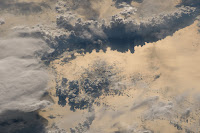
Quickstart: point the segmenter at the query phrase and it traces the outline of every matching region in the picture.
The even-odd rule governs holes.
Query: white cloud
[[[41,63],[40,56],[44,53],[48,52],[50,49],[44,42],[38,39],[25,38],[15,38],[11,39],[0,39],[0,113],[7,110],[18,110],[27,112],[36,110],[49,104],[49,101],[39,101],[44,92],[47,88],[48,74]]]

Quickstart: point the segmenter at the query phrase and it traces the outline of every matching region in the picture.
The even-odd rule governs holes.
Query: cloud
[[[65,78],[63,78],[61,83],[57,82],[57,88],[56,93],[59,98],[58,104],[62,105],[60,106],[65,106],[67,102],[68,104],[71,108],[70,108],[73,112],[77,109],[87,109],[92,107],[94,103],[95,99],[99,98],[102,95],[108,95],[112,93],[116,94],[114,95],[120,94],[120,90],[109,89],[110,85],[114,82],[113,78],[116,74],[116,73],[113,69],[113,67],[109,65],[104,61],[98,60],[97,63],[92,64],[91,68],[89,68],[84,72],[81,74],[80,79],[76,80],[69,81]]]
[[[42,64],[40,59],[43,54],[47,53],[50,49],[43,41],[38,39],[24,38],[10,38],[6,39],[0,39],[0,113],[1,113],[7,110],[18,110],[26,112],[34,111],[41,108],[47,106],[45,105],[51,104],[47,101],[40,101],[40,99],[47,88],[48,74],[45,68]]]
[[[36,110],[43,108],[50,105],[50,101],[42,100],[44,94],[48,88],[47,84],[49,77],[48,73],[44,65],[41,60],[42,57],[51,52],[51,50],[44,41],[40,40],[40,39],[16,37],[16,35],[11,36],[13,37],[0,38],[0,130],[5,133],[16,132],[25,132],[34,133],[36,132],[41,133],[45,132],[45,128],[47,121],[43,118],[39,116]]]
[[[47,42],[52,42],[56,51],[48,57],[54,58],[61,54],[66,50],[71,51],[77,50],[78,51],[90,52],[94,49],[98,51],[102,49],[102,50],[106,51],[106,48],[109,47],[113,50],[116,50],[120,52],[125,52],[129,50],[134,53],[134,46],[143,45],[147,42],[155,42],[164,38],[172,34],[178,30],[187,26],[193,23],[199,12],[197,8],[189,6],[174,7],[174,10],[162,12],[159,13],[155,16],[149,16],[139,19],[135,19],[131,17],[124,18],[124,16],[128,16],[136,14],[138,15],[137,8],[130,5],[128,7],[124,5],[124,11],[131,7],[131,10],[123,13],[122,17],[121,12],[115,14],[117,15],[110,16],[110,21],[106,20],[101,20],[97,19],[91,20],[85,20],[79,17],[77,13],[69,7],[69,9],[62,12],[57,18],[56,22],[58,27],[57,31],[64,31],[63,33],[59,32],[55,33],[54,30],[53,36],[49,34],[45,30],[43,35]],[[68,6],[65,4],[61,4],[57,7]]]
[[[127,1],[121,0],[112,0],[115,2],[115,6],[118,8],[121,8],[123,3],[126,3],[130,5],[132,1],[135,1],[133,0],[125,0]],[[141,2],[141,0],[136,0],[137,2]]]
[[[79,125],[74,128],[72,128],[70,129],[71,133],[80,133],[87,132],[89,129],[92,123],[95,118],[95,114],[94,109],[91,109],[89,112],[88,116],[87,116],[85,121],[84,122],[77,124]]]
[[[138,103],[135,103],[131,109],[131,111],[133,111],[143,106],[147,106],[145,105],[150,106],[156,102],[159,98],[158,96],[154,96],[156,97],[151,97],[142,101]]]
[[[200,1],[198,0],[182,0],[180,4],[181,5],[190,6],[199,7],[200,5]]]
[[[86,5],[86,1],[79,3],[79,1],[59,1],[56,6],[56,9],[58,13],[55,30],[50,30],[53,28],[47,28],[44,26],[34,28],[39,30],[36,32],[30,33],[31,36],[39,37],[45,40],[48,44],[50,46],[56,50],[44,59],[48,63],[53,60],[67,50],[87,53],[85,52],[92,52],[94,49],[98,51],[101,50],[106,51],[107,47],[109,47],[113,50],[116,50],[120,52],[125,52],[129,50],[134,53],[134,47],[139,45],[143,45],[147,42],[155,42],[173,34],[178,30],[192,24],[198,15],[199,11],[197,7],[189,6],[181,6],[173,7],[173,9],[161,11],[159,4],[163,3],[162,1],[156,2],[152,0],[152,3],[150,2],[154,8],[156,15],[151,15],[140,17],[141,11],[143,11],[150,13],[151,9],[146,9],[149,4],[147,0],[142,2],[141,10],[137,10],[140,9],[129,4],[122,4],[125,5],[121,7],[122,11],[118,12],[114,15],[110,15],[109,19],[101,20],[99,18],[95,18],[91,20],[82,18],[77,10],[84,7]],[[92,9],[92,2],[88,0],[89,4],[86,6],[90,6]],[[94,12],[89,8],[83,8],[92,12]],[[22,34],[22,36],[28,36],[28,34]],[[139,19],[136,19],[138,15]]]
[[[55,52],[47,56],[42,56],[49,61],[53,57],[57,57],[64,52],[84,50],[84,52],[90,52],[94,49],[98,51],[101,49],[106,50],[107,47],[111,47],[112,50],[117,50],[121,52],[124,52],[130,49],[133,53],[135,45],[142,45],[146,42],[153,42],[164,38],[169,35],[171,35],[176,31],[193,23],[199,11],[194,7],[188,6],[176,7],[175,10],[161,13],[155,17],[148,17],[137,21],[129,17],[125,18],[117,14],[111,17],[109,22],[105,22],[102,20],[84,20],[73,12],[62,12],[57,19],[57,28],[53,35],[48,34],[49,30],[27,34],[22,33],[20,36],[33,36],[38,37],[42,36],[46,42],[51,42],[51,46],[56,49]],[[2,60],[3,70],[1,74],[5,76],[7,80],[1,84],[2,88],[5,86],[13,91],[5,91],[4,94],[10,94],[8,97],[2,97],[6,100],[0,100],[4,109],[13,109],[25,111],[30,111],[38,109],[49,103],[47,102],[38,100],[41,95],[45,90],[46,86],[46,80],[48,76],[43,68],[40,64],[41,60],[35,57],[39,57],[44,53],[49,53],[44,50],[47,47],[40,48],[44,45],[36,45],[45,42],[39,41],[31,45],[35,39],[28,41],[30,45],[26,47],[23,42],[27,42],[27,40],[22,42],[15,38],[11,42],[7,41],[3,42],[14,45],[0,45],[5,50],[0,51],[0,59]],[[88,109],[92,108],[95,100],[104,95],[106,96],[112,93],[116,93],[112,96],[120,94],[109,86],[117,82],[111,78],[115,72],[113,69],[104,62],[97,60],[97,65],[92,65],[91,69],[86,69],[78,79],[74,80],[70,80],[64,77],[60,80],[57,80],[57,95],[59,98],[58,104],[64,106],[68,104],[74,112],[77,109]],[[134,116],[133,112],[140,110],[142,106],[148,107],[141,116],[145,120],[156,120],[164,118],[168,119],[176,117],[175,111],[181,114],[181,118],[184,119],[191,115],[192,109],[180,109],[176,102],[178,101],[182,102],[185,97],[179,99],[175,99],[173,103],[169,102],[164,102],[161,95],[161,97],[150,97],[145,100],[137,102],[137,100],[131,109],[123,109],[116,113],[116,112],[111,115],[111,120],[120,122],[119,117],[127,117],[123,120],[129,119],[129,113]],[[72,132],[80,132],[87,131],[94,120],[95,115],[93,114],[74,128]],[[115,132],[131,132],[136,129],[128,124],[129,128],[126,126],[117,126],[119,131]],[[21,93],[21,90],[16,90],[16,88],[27,88],[28,92]],[[155,75],[151,76],[155,82],[161,79]],[[159,53],[155,58],[165,61]],[[138,82],[138,80],[144,81],[145,77],[140,77],[133,82]],[[16,47],[13,42],[21,42]],[[151,58],[146,59],[152,61],[154,56],[150,55]],[[141,58],[141,62],[138,62],[138,64],[142,64],[144,58]],[[18,101],[27,101],[19,105]],[[12,69],[17,68],[18,74]],[[4,71],[10,71],[7,76]],[[153,54],[158,54],[154,51],[150,50]],[[9,54],[3,51],[8,51],[13,54]],[[18,85],[13,87],[11,83]],[[34,92],[35,88],[38,88],[37,92]],[[163,78],[167,76],[162,73]],[[68,63],[68,60],[61,63]],[[74,54],[70,59],[74,59]],[[143,87],[146,92],[147,87]],[[18,98],[13,100],[13,96]],[[13,77],[9,75],[18,75]],[[134,60],[136,64],[138,60]],[[9,67],[14,65],[17,67]],[[152,69],[148,71],[152,73]],[[7,87],[4,83],[8,83]],[[9,102],[11,98],[13,102]],[[152,131],[144,131],[148,133]],[[133,62],[132,59],[128,61]],[[176,123],[174,124],[178,127]]]
[[[5,10],[12,13],[17,14],[15,13],[23,14],[38,13],[44,11],[42,10],[46,8],[50,8],[50,7],[47,3],[43,2],[39,3],[33,2],[20,2],[12,0],[0,0],[0,11],[5,11]]]
[[[156,119],[163,118],[163,117],[171,119],[170,118],[174,116],[171,116],[175,114],[172,114],[173,103],[172,102],[166,103],[158,102],[160,103],[156,103],[151,107],[153,108],[148,109],[147,113],[145,114],[144,115],[144,119],[147,120],[147,119],[150,120]]]

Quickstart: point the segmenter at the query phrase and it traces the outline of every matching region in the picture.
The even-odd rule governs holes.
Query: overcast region
[[[15,37],[13,38],[3,39],[2,37],[0,40],[0,97],[0,107],[1,121],[3,116],[6,120],[5,115],[7,115],[8,111],[13,111],[13,114],[17,113],[20,111],[25,112],[32,112],[39,109],[44,107],[50,104],[50,102],[44,100],[40,100],[42,96],[47,88],[48,77],[48,73],[45,68],[42,64],[40,59],[43,54],[50,52],[50,48],[46,44],[46,43],[39,39],[25,38],[19,38]],[[25,113],[19,113],[19,115],[13,115],[17,122],[17,117],[22,114],[25,118],[29,115]],[[8,129],[14,132],[19,131],[14,129],[17,128],[13,126],[12,123],[8,122],[13,129]],[[4,132],[8,131],[5,128]],[[3,126],[2,122],[1,127]],[[10,117],[12,116],[12,112],[11,115]],[[17,126],[19,125],[14,125]]]
[[[56,0],[0,0],[0,132],[5,133],[127,133],[195,133],[200,131],[200,95],[199,75],[200,49],[200,0]]]
[[[44,53],[42,52],[47,52],[48,46],[41,40],[28,39],[18,38],[11,39],[1,39],[0,46],[0,63],[1,69],[0,73],[1,85],[1,112],[8,110],[16,110],[31,111],[36,110],[41,107],[48,103],[45,102],[39,102],[39,100],[46,88],[48,79],[47,73],[40,63],[40,59],[36,59]]]
[[[43,11],[43,10],[47,8],[52,8],[45,2],[36,2],[32,1],[28,2],[29,1],[12,0],[0,0],[0,11],[2,12],[9,11],[15,14],[26,14],[39,13]],[[48,3],[48,0],[47,1]]]

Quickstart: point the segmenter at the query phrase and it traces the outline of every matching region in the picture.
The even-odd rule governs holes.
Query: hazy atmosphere
[[[200,132],[200,10],[200,0],[0,0],[0,133],[196,133]]]

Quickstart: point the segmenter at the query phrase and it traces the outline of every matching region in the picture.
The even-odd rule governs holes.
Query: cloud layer
[[[10,0],[0,0],[0,11],[6,11],[16,14],[21,14],[25,15],[33,13],[37,13],[41,12],[46,8],[50,8],[50,7],[47,3],[43,2],[21,2],[17,0],[18,1]]]
[[[40,59],[43,54],[47,53],[50,48],[41,40],[34,39],[28,38],[12,38],[7,39],[1,39],[0,42],[0,111],[1,113],[7,110],[18,110],[27,112],[34,111],[40,108],[44,107],[50,103],[46,101],[40,101],[41,97],[47,88],[48,76],[47,72],[43,66]]]

